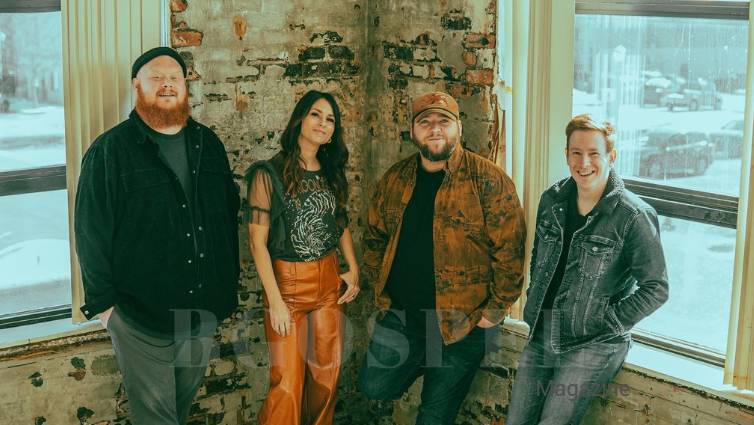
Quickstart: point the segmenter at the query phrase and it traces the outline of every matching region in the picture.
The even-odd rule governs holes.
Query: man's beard
[[[446,142],[442,149],[438,152],[431,151],[428,144],[422,144],[414,138],[412,140],[414,144],[419,150],[421,155],[426,159],[433,162],[442,161],[449,159],[458,144],[459,141],[451,142],[446,139]]]
[[[142,120],[150,127],[154,129],[158,129],[177,126],[184,126],[189,116],[190,111],[188,101],[188,96],[184,96],[182,102],[180,98],[175,106],[167,108],[158,105],[156,99],[153,103],[148,103],[140,86],[137,86],[137,96],[135,108]],[[157,92],[156,96],[171,92],[167,90],[161,90]]]

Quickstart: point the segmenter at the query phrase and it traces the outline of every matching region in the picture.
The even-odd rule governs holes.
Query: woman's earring
[[[328,141],[326,143],[328,144],[332,142],[332,139],[328,139]]]

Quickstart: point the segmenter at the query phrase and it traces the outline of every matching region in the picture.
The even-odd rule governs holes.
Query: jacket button
[[[188,292],[189,294],[193,294],[193,290],[189,290]]]
[[[202,288],[202,284],[200,284],[202,283],[198,284],[198,288]]]
[[[196,170],[192,170],[192,174],[196,174]]]
[[[86,310],[85,309],[84,314],[88,315],[90,313],[88,312],[90,311]]]
[[[592,251],[594,252],[598,251],[598,248],[596,247],[592,247]]]
[[[198,149],[199,147],[198,143],[196,146],[195,144],[195,148]]]
[[[186,261],[190,264],[192,263],[192,260],[191,261],[190,259]]]
[[[186,208],[188,206],[186,204],[182,204],[182,208]]]
[[[200,258],[204,258],[204,254],[202,253],[200,253],[199,256]]]
[[[201,231],[203,230],[203,227],[202,226],[198,226],[198,230]]]
[[[190,235],[192,234],[188,233],[185,235],[190,238],[192,236]]]

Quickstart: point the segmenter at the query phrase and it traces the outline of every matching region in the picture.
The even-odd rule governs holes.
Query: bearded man
[[[166,47],[159,47],[143,53],[132,65],[132,82],[137,104],[128,119],[97,137],[84,156],[75,202],[75,228],[76,246],[84,284],[85,303],[80,309],[89,320],[97,314],[111,338],[128,397],[131,423],[138,425],[174,425],[187,423],[191,405],[205,372],[216,326],[236,308],[239,268],[237,218],[239,199],[224,147],[213,131],[190,118],[186,80],[186,64],[177,51]]]
[[[522,291],[525,233],[524,216],[512,181],[499,167],[486,159],[461,147],[462,128],[457,102],[445,92],[431,92],[415,98],[412,104],[411,138],[420,152],[393,165],[378,183],[368,211],[368,226],[363,237],[364,277],[374,287],[379,315],[359,378],[361,391],[370,399],[391,400],[398,399],[419,375],[425,375],[416,424],[452,424],[489,345],[488,340]]]

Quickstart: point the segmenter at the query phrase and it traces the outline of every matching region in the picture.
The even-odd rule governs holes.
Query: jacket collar
[[[464,149],[460,141],[458,141],[454,150],[451,155],[446,164],[446,169],[451,173],[455,172],[460,166],[462,160],[463,154]]]
[[[139,145],[145,143],[149,140],[152,141],[149,137],[149,129],[148,125],[144,122],[135,110],[134,108],[129,115],[129,119],[134,123],[134,127],[137,129],[136,134],[136,141]],[[193,129],[198,129],[199,127],[197,123],[190,117],[189,117],[185,127],[186,130]]]
[[[591,212],[598,213],[604,212],[608,213],[614,209],[619,201],[624,191],[625,187],[623,180],[617,174],[612,167],[609,172],[607,184],[600,200]],[[556,183],[552,188],[554,197],[556,203],[566,202],[573,191],[577,190],[575,182],[571,176]]]

